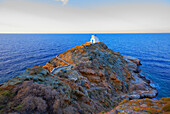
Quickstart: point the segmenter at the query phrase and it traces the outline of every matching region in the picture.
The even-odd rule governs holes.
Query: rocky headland
[[[144,99],[142,98],[154,98],[158,93],[157,89],[150,85],[150,81],[140,74],[140,70],[139,66],[141,65],[140,60],[136,58],[122,55],[118,52],[113,51],[108,48],[103,42],[99,42],[94,44],[88,43],[78,46],[72,48],[63,53],[60,54],[53,58],[43,66],[36,66],[32,68],[28,68],[23,74],[19,75],[12,79],[0,85],[0,113],[17,113],[28,114],[33,113],[40,114],[38,113],[45,114],[47,113],[52,114],[84,114],[106,112],[111,111],[107,113],[114,113],[123,112],[121,107],[125,107],[124,110],[128,109],[127,103],[134,101],[134,102],[138,101],[143,103]],[[165,101],[166,103],[162,103],[160,107],[162,107],[169,101]],[[152,104],[153,104],[157,101],[153,101]]]
[[[160,100],[154,99],[144,98],[146,99],[136,99],[130,100],[124,99],[123,101],[119,103],[119,105],[112,110],[108,112],[102,111],[104,112],[100,112],[100,114],[104,113],[107,114],[119,114],[117,113],[122,114],[169,114],[170,112],[170,97],[165,97],[167,98],[161,98]]]

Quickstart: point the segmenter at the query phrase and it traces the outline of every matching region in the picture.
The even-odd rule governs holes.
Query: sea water
[[[0,83],[8,80],[23,72],[28,68],[30,68],[36,65],[44,65],[51,59],[57,55],[64,52],[69,49],[75,46],[83,44],[89,41],[92,34],[0,34]],[[142,75],[144,75],[148,78],[152,80],[152,85],[158,89],[159,93],[157,97],[158,98],[170,96],[170,34],[166,33],[143,33],[139,34],[135,33],[133,34],[97,34],[97,36],[101,42],[103,42],[111,49],[115,51],[119,52],[123,55],[128,56],[132,56],[140,59],[142,64]]]

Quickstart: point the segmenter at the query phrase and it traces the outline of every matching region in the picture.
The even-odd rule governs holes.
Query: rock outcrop
[[[114,114],[118,113],[125,114],[161,114],[159,113],[164,114],[169,114],[170,112],[170,97],[165,97],[167,98],[161,98],[160,100],[148,99],[149,98],[143,99],[138,99],[130,100],[130,101],[126,99],[124,99],[120,104],[119,102],[119,106],[118,106],[109,112],[101,112],[101,114]]]
[[[158,92],[155,87],[150,86],[150,81],[140,75],[140,70],[139,66],[141,65],[140,60],[132,57],[126,57],[117,52],[110,50],[104,43],[101,42],[93,44],[89,43],[72,48],[52,59],[44,66],[36,66],[32,68],[28,68],[24,73],[8,81],[1,85],[0,90],[0,113],[23,113],[27,114],[32,113],[57,113],[61,114],[90,113],[98,113],[102,111],[109,111],[124,99],[128,99],[151,98],[156,97]]]

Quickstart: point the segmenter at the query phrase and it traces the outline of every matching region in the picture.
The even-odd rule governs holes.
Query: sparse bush
[[[170,111],[170,103],[167,104],[162,107],[162,110],[166,112]]]
[[[27,97],[23,100],[21,104],[23,104],[18,106],[17,107],[17,108],[23,111],[27,111],[32,112],[37,111],[41,113],[45,112],[47,107],[47,105],[45,101],[41,98],[39,97],[27,96],[29,97]]]
[[[57,113],[60,103],[59,100],[56,100],[53,105],[53,109],[54,113]]]
[[[21,104],[17,106],[16,109],[17,111],[21,111],[21,110],[23,106],[23,104],[22,106]]]
[[[0,110],[5,107],[4,105],[0,105]]]
[[[1,95],[0,96],[0,104],[2,104],[5,100],[5,96]]]
[[[34,83],[32,82],[34,81],[25,81],[19,88],[17,94],[14,99],[15,105],[14,111],[15,110],[22,113],[45,113],[47,110],[46,108],[49,107],[48,110],[49,110],[52,111],[53,111],[53,106],[55,99],[56,101],[57,96],[57,92],[49,87],[46,86],[42,84]],[[55,108],[57,108],[56,104],[55,103]]]
[[[170,101],[170,97],[164,97],[166,98],[161,98],[161,100],[166,101]]]
[[[10,91],[8,90],[6,90],[1,93],[1,94],[6,96],[10,95]]]
[[[34,75],[36,73],[34,71],[30,71],[29,74],[30,75]]]

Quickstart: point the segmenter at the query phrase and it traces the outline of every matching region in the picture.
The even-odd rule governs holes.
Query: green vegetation
[[[40,74],[40,72],[44,69],[39,66],[34,66],[33,68],[29,69],[26,70],[29,72],[29,75],[33,75]]]
[[[16,110],[21,111],[22,107],[24,106],[20,104],[20,106],[19,104],[16,108]]]
[[[4,105],[0,105],[0,110],[5,107]]]
[[[162,101],[170,101],[170,97],[164,97],[166,98],[161,98]]]
[[[4,96],[2,95],[0,95],[0,103],[2,103],[4,99]]]
[[[107,111],[102,111],[101,114],[103,114]]]
[[[162,110],[166,112],[170,111],[170,103],[167,104],[162,107]]]
[[[6,96],[10,95],[10,91],[8,90],[6,90],[2,92],[1,95],[5,95]]]
[[[34,75],[36,73],[34,71],[30,71],[29,74],[30,75]]]
[[[149,102],[153,100],[154,99],[145,98],[144,100],[145,102]]]

